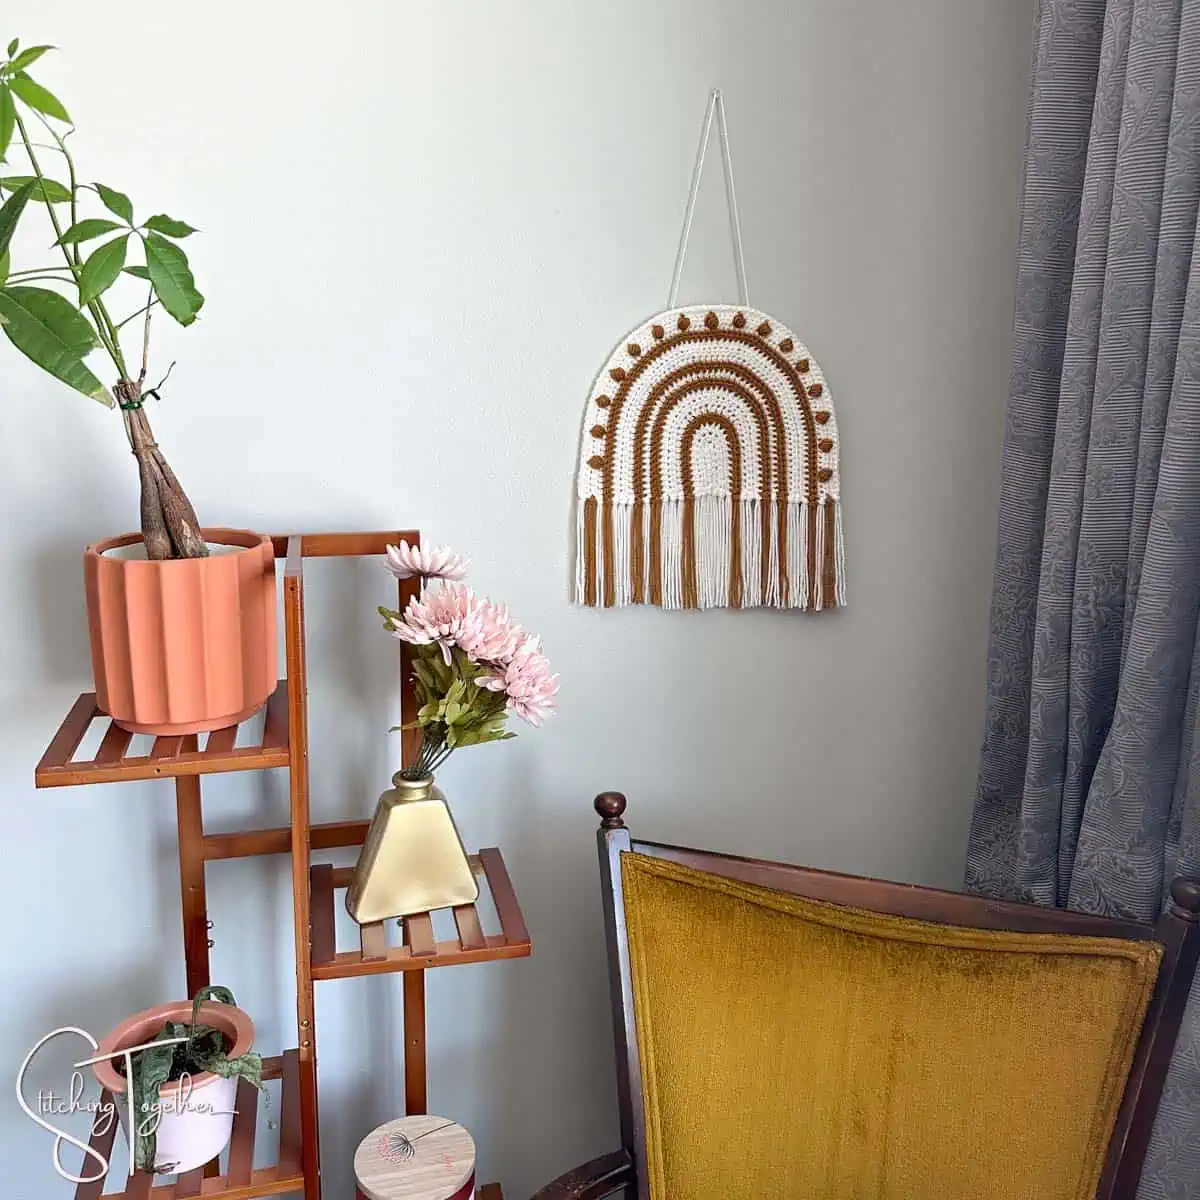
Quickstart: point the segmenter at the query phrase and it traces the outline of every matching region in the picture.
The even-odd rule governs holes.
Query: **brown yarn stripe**
[[[821,506],[824,511],[825,531],[823,586],[823,607],[837,608],[837,578],[836,527],[837,502],[831,499]]]
[[[644,572],[645,538],[644,522],[645,504],[641,499],[635,499],[631,511],[630,561],[632,588],[632,602],[638,604],[645,603],[645,576]],[[652,518],[657,528],[658,514],[655,510]]]
[[[596,565],[597,539],[596,516],[597,501],[593,496],[584,500],[584,604],[595,607],[597,601],[596,588]]]

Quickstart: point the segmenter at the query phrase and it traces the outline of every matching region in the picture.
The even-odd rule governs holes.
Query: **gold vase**
[[[393,786],[380,797],[346,897],[346,908],[352,918],[363,924],[475,902],[480,891],[444,796],[431,776],[421,780],[407,780],[398,773],[392,779]]]

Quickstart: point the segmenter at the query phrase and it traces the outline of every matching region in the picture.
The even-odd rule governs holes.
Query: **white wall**
[[[959,882],[979,738],[1033,0],[914,0],[906,5],[825,0],[424,3],[207,0],[205,4],[7,0],[0,34],[63,47],[40,71],[76,114],[82,173],[129,191],[143,214],[165,210],[204,228],[188,245],[208,305],[194,330],[159,328],[158,366],[180,359],[155,423],[205,520],[272,530],[415,526],[472,554],[475,582],[539,632],[562,678],[561,713],[545,731],[454,759],[441,775],[468,843],[503,846],[536,943],[532,960],[435,972],[429,979],[431,1105],[476,1132],[483,1172],[519,1197],[560,1169],[615,1145],[616,1128],[591,798],[602,787],[624,788],[639,834],[950,886]],[[753,298],[812,346],[833,385],[842,439],[850,609],[835,615],[575,611],[567,602],[570,501],[580,415],[594,371],[626,328],[663,306],[704,97],[713,84],[727,93]],[[68,703],[89,684],[79,557],[85,542],[136,523],[135,476],[114,415],[53,384],[0,344],[0,491],[7,516],[0,537],[0,817],[5,847],[0,882],[0,1077],[9,1081],[26,1046],[55,1023],[79,1022],[100,1033],[126,1012],[182,993],[172,791],[167,784],[34,792],[32,768]],[[372,610],[390,591],[377,563],[313,571],[311,607],[315,819],[367,814],[390,772],[393,651]],[[348,1195],[348,1162],[360,1135],[401,1108],[399,981],[389,978],[318,985],[319,1042],[327,1197]],[[294,1042],[286,862],[213,866],[214,970],[258,1020],[267,1051]],[[72,1194],[50,1171],[50,1144],[9,1101],[0,1102],[4,1194],[28,1200]],[[735,291],[716,170],[704,190],[682,300],[729,300]],[[282,820],[285,781],[224,777],[207,785],[206,815],[214,828]]]

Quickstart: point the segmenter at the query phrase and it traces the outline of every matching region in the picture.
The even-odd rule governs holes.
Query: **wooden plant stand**
[[[153,1175],[139,1171],[121,1192],[105,1196],[159,1200],[236,1200],[302,1194],[306,1200],[321,1200],[314,981],[403,971],[406,1111],[410,1116],[426,1112],[425,969],[530,955],[531,941],[499,849],[489,848],[472,857],[473,868],[489,891],[501,928],[485,933],[476,904],[453,909],[457,938],[437,942],[429,914],[404,921],[404,945],[388,946],[383,922],[360,927],[360,947],[337,952],[334,934],[334,892],[349,885],[351,869],[311,863],[311,851],[361,846],[369,821],[310,823],[306,651],[303,565],[306,558],[381,555],[400,539],[419,544],[417,531],[293,535],[274,538],[276,558],[286,560],[283,577],[287,676],[266,704],[262,734],[240,746],[238,725],[201,735],[156,738],[148,755],[128,756],[132,735],[110,721],[91,760],[74,758],[94,720],[108,721],[90,692],[76,700],[35,770],[38,788],[147,779],[175,779],[187,995],[210,983],[206,867],[212,861],[275,854],[290,854],[296,960],[297,1047],[265,1061],[264,1077],[281,1081],[279,1158],[275,1166],[253,1168],[258,1093],[244,1082],[240,1087],[229,1154],[170,1183],[155,1185]],[[290,819],[288,826],[219,834],[204,832],[200,777],[207,774],[286,767],[289,773]],[[401,712],[405,724],[416,716],[409,646],[401,644]],[[92,1145],[111,1162],[116,1122],[93,1132]],[[411,762],[418,748],[418,730],[402,734],[402,763]],[[104,1180],[77,1186],[76,1200],[99,1200]],[[401,608],[417,591],[416,579],[399,583]],[[477,1193],[485,1200],[503,1200],[498,1184],[486,1184]],[[332,1197],[345,1196],[350,1183],[338,1180],[329,1186]]]

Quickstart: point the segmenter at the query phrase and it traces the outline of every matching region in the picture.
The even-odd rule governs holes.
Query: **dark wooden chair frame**
[[[632,839],[623,819],[627,799],[618,792],[597,795],[594,807],[602,819],[598,836],[616,1049],[621,1148],[570,1171],[537,1193],[535,1200],[595,1200],[612,1195],[648,1200],[643,1099],[623,898],[620,854],[626,850],[686,865],[728,878],[809,898],[909,918],[979,929],[1096,936],[1159,942],[1164,952],[1158,979],[1142,1030],[1097,1191],[1097,1200],[1134,1200],[1162,1090],[1200,956],[1200,879],[1175,879],[1167,909],[1154,925],[1131,922],[811,869]]]

